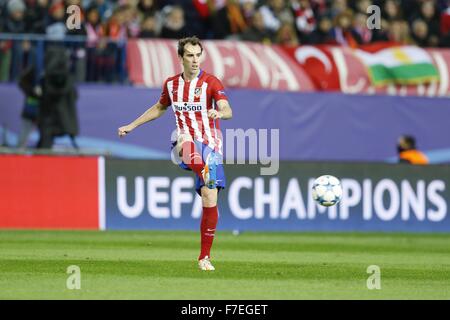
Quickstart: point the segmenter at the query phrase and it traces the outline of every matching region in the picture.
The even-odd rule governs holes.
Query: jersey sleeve
[[[223,84],[222,84],[220,80],[216,78],[214,78],[214,79],[212,82],[212,91],[211,91],[213,99],[216,101],[223,100],[227,100],[228,102],[228,99],[225,93]]]
[[[164,83],[163,87],[159,101],[159,103],[160,103],[165,106],[165,107],[170,105],[171,103],[169,93],[167,87],[167,81],[168,83],[167,79]]]

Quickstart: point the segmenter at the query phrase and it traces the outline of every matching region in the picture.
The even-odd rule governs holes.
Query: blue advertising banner
[[[431,163],[450,163],[450,127],[447,122],[450,117],[450,104],[447,98],[354,95],[335,93],[309,93],[232,89],[226,91],[233,110],[233,119],[221,122],[222,133],[226,140],[226,131],[239,129],[248,130],[279,130],[279,156],[281,160],[324,161],[371,161],[384,162],[395,161],[397,138],[403,134],[413,134],[417,139],[419,148],[425,151]],[[78,111],[80,123],[80,136],[76,138],[81,147],[102,150],[117,157],[133,159],[169,159],[170,137],[176,125],[172,110],[168,110],[162,117],[141,127],[123,139],[117,138],[117,128],[130,122],[136,118],[159,99],[160,90],[120,86],[87,85],[79,87]],[[16,85],[0,85],[0,127],[6,127],[8,144],[15,145],[20,128],[20,115],[23,102],[23,97]],[[62,138],[56,143],[70,145],[70,139]],[[30,145],[36,144],[37,134],[33,134]],[[225,157],[230,152],[224,143]]]
[[[450,196],[450,165],[416,166],[388,164],[306,162],[281,162],[276,175],[262,175],[260,165],[225,165],[227,178],[227,188],[219,193],[219,230],[322,231],[390,231],[413,232],[450,232],[449,202]],[[201,198],[194,192],[194,175],[179,168],[169,161],[155,161],[107,159],[105,165],[106,229],[171,229],[198,230],[202,209]],[[338,205],[328,208],[320,206],[313,201],[311,193],[314,178],[324,174],[330,174],[340,178],[343,190],[343,199]]]

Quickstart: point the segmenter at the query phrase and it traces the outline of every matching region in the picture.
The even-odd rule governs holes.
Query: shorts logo
[[[195,98],[199,98],[200,97],[202,92],[202,88],[195,88],[194,92],[194,96]]]

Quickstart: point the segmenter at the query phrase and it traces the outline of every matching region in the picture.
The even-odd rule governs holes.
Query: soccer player
[[[222,160],[222,141],[220,133],[219,119],[231,119],[232,111],[220,80],[200,68],[200,60],[203,50],[202,45],[197,37],[188,37],[178,41],[178,55],[183,68],[183,72],[167,79],[164,84],[160,99],[139,117],[129,124],[118,129],[118,136],[123,137],[139,126],[162,116],[170,105],[175,115],[177,135],[177,140],[172,142],[172,150],[181,168],[194,171],[196,178],[196,191],[201,196],[203,209],[200,228],[201,234],[201,250],[198,259],[199,269],[209,271],[215,270],[210,260],[210,253],[215,233],[218,217],[217,201],[218,191],[226,186]]]

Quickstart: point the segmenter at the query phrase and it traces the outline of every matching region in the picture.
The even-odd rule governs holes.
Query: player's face
[[[182,62],[184,70],[184,71],[192,74],[198,72],[198,71],[200,67],[200,58],[202,54],[201,46],[197,45],[193,45],[189,43],[185,45],[184,50],[184,54],[182,58]]]

